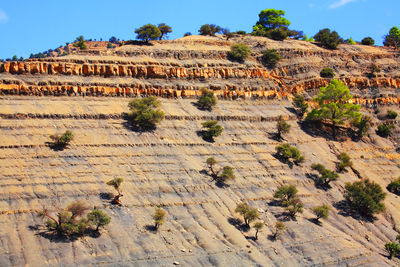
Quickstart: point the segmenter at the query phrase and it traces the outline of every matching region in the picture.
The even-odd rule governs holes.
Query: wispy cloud
[[[357,0],[339,0],[335,2],[329,6],[330,9],[334,9],[345,5],[352,2],[359,1]]]
[[[0,8],[0,23],[5,23],[7,22],[9,18],[7,14],[2,10]]]

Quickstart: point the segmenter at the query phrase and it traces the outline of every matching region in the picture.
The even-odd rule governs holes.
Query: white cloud
[[[8,16],[4,11],[0,9],[0,23],[4,23],[8,21],[9,17]]]
[[[337,0],[339,1],[335,2],[329,6],[329,8],[334,9],[345,5],[349,3],[357,1],[358,0]]]

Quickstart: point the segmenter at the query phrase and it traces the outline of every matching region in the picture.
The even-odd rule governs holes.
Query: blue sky
[[[158,24],[164,21],[174,29],[169,39],[180,38],[186,31],[196,34],[201,24],[212,23],[228,28],[232,31],[240,30],[251,31],[252,27],[258,19],[258,15],[261,10],[269,8],[281,9],[286,12],[285,17],[292,22],[290,28],[304,31],[308,36],[312,36],[321,29],[327,27],[335,30],[345,39],[352,37],[356,42],[367,36],[373,37],[378,45],[382,45],[382,36],[387,33],[392,26],[400,26],[400,18],[396,13],[400,8],[400,0],[247,0],[149,0],[145,1],[127,0],[72,0],[64,1],[36,0],[0,0],[0,29],[2,41],[0,43],[0,58],[8,58],[14,55],[28,57],[30,53],[36,53],[55,48],[73,40],[79,35],[83,35],[88,39],[108,39],[112,36],[126,40],[135,38],[134,29],[148,23]]]

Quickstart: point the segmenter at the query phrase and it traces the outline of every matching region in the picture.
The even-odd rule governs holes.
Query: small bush
[[[55,135],[51,135],[50,137],[53,141],[53,146],[56,148],[64,148],[68,146],[71,141],[72,141],[74,136],[72,132],[69,130],[68,129],[65,133],[60,136],[56,134]]]
[[[350,39],[346,40],[346,43],[351,45],[355,45],[356,43],[352,38],[348,38]]]
[[[215,96],[214,95],[213,91],[203,88],[201,91],[201,95],[200,95],[196,104],[199,109],[203,110],[207,110],[211,111],[213,107],[217,104],[217,100]]]
[[[382,124],[384,123],[378,125],[378,127],[377,134],[382,137],[388,137],[392,134],[392,130],[394,127],[394,125],[390,124]]]
[[[264,226],[264,224],[261,220],[260,222],[256,222],[254,225],[255,230],[256,228],[255,240],[258,240],[258,233],[260,230],[261,232]]]
[[[392,259],[394,255],[395,256],[396,256],[400,254],[400,245],[398,243],[394,242],[389,242],[385,244],[385,249],[389,254],[389,258]]]
[[[251,51],[249,47],[247,45],[238,43],[240,44],[236,44],[232,45],[231,49],[232,50],[228,52],[228,58],[232,60],[240,61],[241,62],[245,60],[251,53]]]
[[[374,215],[375,213],[379,213],[383,211],[385,207],[383,201],[385,198],[385,194],[382,189],[379,185],[366,179],[366,180],[354,182],[355,183],[346,183],[344,196],[347,201],[351,207],[361,215],[370,217]]]
[[[255,220],[259,218],[259,215],[257,209],[251,207],[246,203],[240,203],[236,205],[235,212],[241,214],[243,217],[246,226],[250,227],[250,223]]]
[[[203,123],[202,124],[203,128],[206,128],[201,131],[202,138],[203,137],[206,141],[210,141],[213,142],[215,137],[218,137],[223,131],[223,127],[218,124],[218,121],[207,121]]]
[[[164,211],[161,207],[157,207],[153,215],[154,224],[155,229],[158,229],[163,223],[164,225],[166,215],[166,211]]]
[[[184,37],[190,36],[193,35],[189,32],[186,32],[184,35]]]
[[[275,230],[273,235],[273,239],[276,240],[278,236],[286,230],[286,227],[284,223],[279,221],[277,221],[275,225]]]
[[[156,128],[156,124],[163,120],[166,114],[160,109],[161,102],[155,97],[149,96],[151,97],[146,97],[133,100],[129,102],[128,106],[131,111],[129,117],[134,127],[136,127],[141,130],[151,130]]]
[[[398,115],[398,113],[392,110],[388,110],[387,113],[387,115],[386,115],[388,119],[396,119]]]
[[[280,200],[283,206],[288,206],[290,201],[295,198],[298,191],[296,187],[297,186],[291,185],[289,186],[280,186],[274,193],[273,197]]]
[[[214,167],[217,162],[214,157],[209,157],[211,158],[207,158],[206,162],[207,166],[209,169],[211,173],[211,176],[214,178],[212,179],[216,179],[218,175],[218,173],[219,172],[215,171]]]
[[[333,78],[335,75],[334,70],[331,68],[323,68],[320,73],[320,76],[324,78]]]
[[[341,172],[345,170],[345,168],[354,166],[353,165],[353,162],[351,160],[349,155],[345,153],[341,153],[338,157],[338,158],[340,161],[338,165],[338,169],[340,173]]]
[[[240,31],[236,31],[236,34],[242,35],[246,35],[247,34],[246,31],[238,30]]]
[[[362,45],[366,45],[373,46],[375,42],[373,38],[369,37],[366,37],[362,39],[361,43]]]
[[[110,41],[107,45],[108,50],[109,49],[114,47],[113,46],[111,42]]]
[[[358,138],[362,138],[368,131],[370,127],[371,122],[372,118],[366,115],[362,115],[361,117],[358,117],[352,120],[351,125],[355,127],[357,130],[357,134]]]
[[[223,184],[225,184],[227,181],[234,180],[236,177],[234,173],[233,168],[229,166],[224,166],[221,174],[217,177],[217,181]]]
[[[280,54],[275,50],[273,49],[268,49],[270,50],[264,50],[262,53],[262,62],[266,67],[271,68],[271,69],[276,67],[277,63],[281,60]]]
[[[82,50],[88,49],[87,48],[87,44],[86,46],[84,36],[80,35],[82,36],[77,37],[74,43],[74,46],[80,48]]]
[[[324,205],[317,206],[312,208],[312,212],[316,215],[316,219],[317,221],[322,218],[325,219],[327,219],[329,215],[329,213],[330,207],[328,205],[324,204]]]
[[[94,209],[87,215],[89,222],[95,226],[96,226],[96,231],[99,231],[99,228],[109,224],[111,220],[110,216],[109,216],[104,212],[102,210]]]
[[[284,120],[282,116],[279,116],[276,127],[277,127],[277,135],[279,139],[282,139],[282,135],[290,132],[290,128],[291,126]]]
[[[114,204],[122,205],[121,204],[120,198],[123,196],[121,191],[120,187],[124,179],[120,178],[117,177],[107,182],[106,184],[113,187],[117,192],[118,193],[114,198],[112,202]]]
[[[293,99],[293,104],[297,110],[297,114],[301,117],[303,117],[306,112],[307,112],[308,108],[308,104],[306,103],[303,95],[299,95],[297,93]]]
[[[295,218],[298,212],[299,213],[303,213],[304,209],[304,205],[299,199],[295,198],[290,200],[286,209],[289,213],[289,215],[293,218]]]
[[[289,162],[292,161],[296,164],[298,164],[304,161],[304,157],[302,156],[300,151],[295,147],[293,147],[286,143],[285,143],[281,145],[280,145],[275,148],[277,152],[277,156],[278,156],[284,160],[285,162]]]
[[[393,181],[387,186],[387,190],[390,192],[400,196],[400,177],[398,178]]]
[[[316,182],[325,188],[329,188],[330,187],[329,183],[337,180],[339,176],[336,172],[326,169],[324,165],[320,164],[312,164],[311,168],[314,170],[318,171],[320,175],[317,180]]]

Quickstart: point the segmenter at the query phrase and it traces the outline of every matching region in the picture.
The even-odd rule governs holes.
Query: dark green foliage
[[[330,29],[326,28],[321,30],[314,36],[315,41],[319,42],[322,46],[328,49],[336,49],[338,45],[342,42],[342,40],[339,35],[336,31],[332,31],[331,33]]]
[[[320,175],[317,179],[316,181],[317,183],[325,188],[327,188],[330,186],[329,183],[338,179],[339,175],[334,171],[333,171],[326,169],[324,165],[320,164],[312,164],[311,168],[314,170],[318,171]]]
[[[135,32],[137,35],[137,37],[136,38],[144,41],[147,42],[150,40],[156,40],[160,38],[161,38],[162,35],[160,29],[155,25],[151,24],[147,24],[135,30]]]
[[[251,207],[246,203],[240,203],[236,205],[235,211],[243,216],[246,226],[250,227],[250,223],[255,220],[259,218],[259,215],[257,209]]]
[[[280,54],[275,50],[273,49],[268,49],[270,50],[264,50],[262,53],[262,62],[266,67],[271,68],[271,69],[276,67],[277,63],[281,60]]]
[[[217,104],[217,100],[215,96],[214,95],[213,91],[203,88],[201,91],[201,95],[200,95],[196,104],[199,108],[199,109],[212,111],[213,106],[214,106]]]
[[[158,25],[158,29],[159,29],[161,34],[159,38],[161,40],[163,37],[172,32],[172,28],[168,25],[164,24],[166,23],[161,23],[159,24]]]
[[[323,68],[320,73],[320,76],[324,78],[333,78],[335,75],[334,70],[331,68]]]
[[[338,168],[339,172],[340,172],[344,171],[347,167],[351,167],[353,166],[353,162],[351,160],[349,155],[345,153],[341,153],[338,157],[338,158],[340,161],[338,165]]]
[[[221,32],[222,30],[222,28],[221,27],[214,24],[205,24],[201,26],[199,30],[200,35],[204,35],[215,36],[215,34]]]
[[[318,220],[322,218],[325,219],[327,219],[329,215],[329,213],[330,207],[328,205],[324,204],[323,205],[317,206],[312,208],[312,212],[316,215],[316,219]]]
[[[75,48],[76,47],[78,47],[82,50],[88,49],[87,48],[87,44],[86,46],[84,36],[80,35],[82,36],[77,37],[74,43]]]
[[[396,50],[400,44],[400,30],[396,27],[392,27],[389,32],[390,33],[385,36],[384,44],[385,46],[394,47]]]
[[[234,36],[234,32],[233,34],[229,29],[225,28],[224,27],[221,31],[221,32],[226,38],[226,40],[228,40]]]
[[[95,226],[96,226],[96,231],[98,231],[100,227],[104,227],[104,226],[109,224],[111,220],[110,216],[109,216],[104,212],[103,211],[98,209],[95,209],[91,211],[87,216],[88,221]]]
[[[244,61],[251,53],[251,52],[250,48],[246,45],[241,43],[239,43],[231,46],[231,50],[228,53],[228,58],[232,60],[236,60],[240,62]]]
[[[283,206],[288,206],[290,201],[295,198],[296,195],[298,191],[296,187],[297,186],[291,185],[287,186],[280,186],[274,193],[273,197],[280,200]]]
[[[281,10],[267,9],[260,12],[259,16],[259,20],[257,22],[253,27],[253,35],[267,37],[276,40],[281,41],[291,36],[297,39],[301,38],[304,33],[292,30],[289,30],[288,27],[290,23],[287,19],[283,18],[285,12]]]
[[[398,243],[394,242],[389,242],[385,244],[385,249],[389,254],[389,258],[392,259],[394,255],[395,256],[396,256],[400,254],[400,245]]]
[[[392,110],[388,110],[387,113],[387,115],[386,115],[388,119],[396,119],[398,115],[398,113]]]
[[[164,211],[161,207],[157,207],[153,215],[153,219],[155,224],[155,229],[158,229],[163,223],[164,225],[166,215],[166,211]]]
[[[369,37],[366,37],[362,39],[362,42],[361,40],[362,45],[366,45],[373,46],[375,42],[373,38]]]
[[[190,36],[193,35],[189,32],[186,32],[184,35],[184,37]]]
[[[303,213],[304,209],[304,205],[299,199],[295,198],[294,198],[289,201],[287,206],[286,209],[289,213],[289,215],[293,218],[295,218],[298,212],[299,213]]]
[[[304,161],[304,157],[302,156],[300,151],[295,147],[293,147],[286,143],[279,145],[275,148],[277,152],[277,156],[281,158],[286,162],[288,162],[292,161],[296,164],[298,164]]]
[[[321,87],[319,95],[313,100],[318,103],[319,107],[314,109],[308,114],[306,119],[310,121],[326,121],[332,124],[332,133],[334,138],[336,138],[336,129],[337,125],[341,125],[348,121],[355,120],[361,117],[361,113],[357,112],[360,110],[360,106],[355,104],[347,103],[352,97],[348,88],[342,81],[338,80],[332,80],[327,87]]]
[[[357,130],[357,134],[358,138],[362,138],[369,129],[371,124],[371,117],[370,117],[366,115],[362,115],[361,117],[356,117],[351,123],[351,125],[355,127]]]
[[[283,116],[279,116],[277,123],[277,135],[279,139],[282,139],[282,135],[285,134],[289,133],[290,129],[291,126],[283,119]]]
[[[15,55],[14,55],[11,60],[14,61],[18,61],[18,57]]]
[[[246,31],[238,30],[240,31],[236,31],[236,34],[242,35],[246,35],[247,34]]]
[[[400,177],[396,179],[390,183],[387,187],[387,189],[388,191],[397,195],[400,196]]]
[[[366,180],[354,182],[355,183],[346,183],[344,196],[347,201],[351,207],[361,215],[370,217],[374,215],[375,213],[379,213],[383,211],[385,207],[383,201],[385,198],[385,194],[382,189],[380,185],[369,181],[367,178]]]
[[[213,142],[214,141],[214,137],[218,137],[223,131],[223,127],[218,124],[218,121],[207,121],[203,123],[202,124],[203,128],[206,128],[201,131],[201,133],[202,137],[207,141]]]
[[[378,125],[377,135],[378,134],[380,136],[385,138],[390,136],[392,134],[392,130],[395,126],[391,124],[386,124],[382,123]]]
[[[308,104],[306,103],[303,95],[300,95],[296,94],[293,99],[293,104],[297,109],[296,111],[298,115],[302,118],[307,111],[308,109]]]
[[[164,119],[165,113],[160,109],[161,103],[156,97],[151,96],[147,97],[135,99],[129,102],[128,106],[131,111],[129,117],[133,125],[141,130],[151,130],[156,128],[156,124],[160,122]]]
[[[68,129],[65,133],[60,136],[56,134],[54,135],[50,135],[50,137],[53,141],[53,142],[52,146],[56,148],[60,148],[62,149],[68,146],[71,141],[72,141],[74,136],[72,132],[69,130]]]

